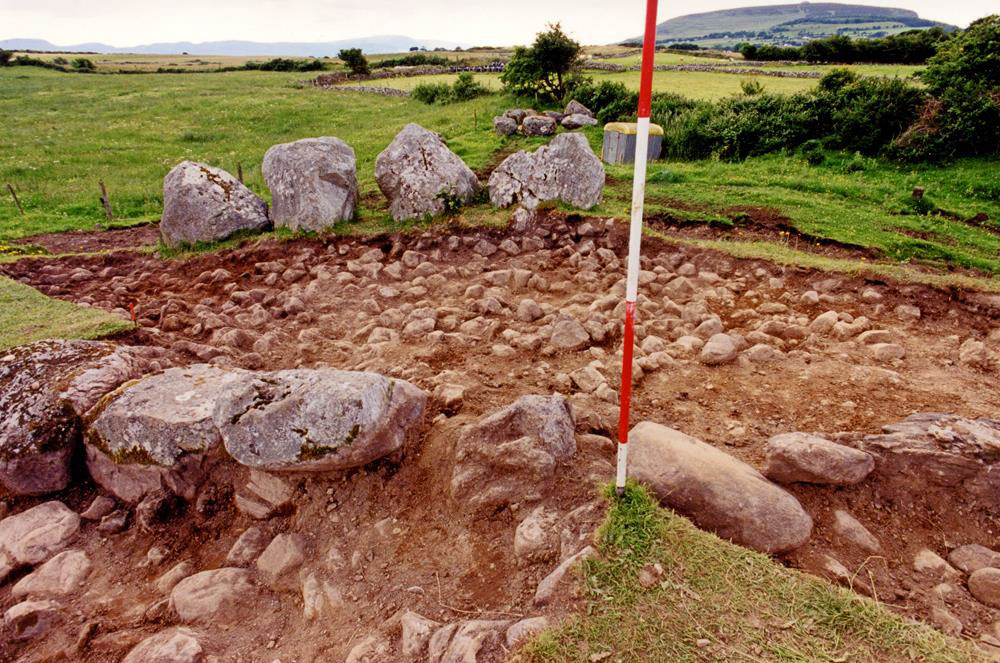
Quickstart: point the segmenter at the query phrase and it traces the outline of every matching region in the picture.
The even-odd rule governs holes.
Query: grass
[[[880,604],[803,573],[780,566],[766,556],[729,543],[694,527],[689,521],[657,506],[645,489],[631,482],[620,499],[608,488],[609,514],[599,534],[600,558],[586,561],[583,570],[586,609],[528,645],[519,656],[521,663],[565,661],[620,663],[631,661],[675,663],[712,660],[806,662],[884,661],[888,663],[918,660],[930,663],[962,663],[985,659],[971,644],[945,636],[929,627],[903,619]],[[645,590],[637,581],[641,569],[656,564],[663,569],[657,583]]]
[[[88,308],[50,298],[32,288],[0,276],[0,350],[48,338],[83,339],[94,339],[130,329],[131,324],[97,309]]]
[[[990,276],[1000,276],[1000,170],[995,159],[967,159],[948,166],[902,166],[849,154],[830,152],[821,166],[810,166],[800,156],[776,154],[752,158],[738,165],[713,160],[657,163],[651,167],[647,189],[647,215],[664,214],[680,218],[729,221],[728,209],[743,206],[776,208],[799,232],[855,246],[874,248],[890,260],[948,270],[955,267],[973,269]],[[628,214],[631,197],[631,167],[608,166],[612,183],[596,213],[624,217]],[[925,187],[927,199],[948,215],[916,215],[907,207],[916,186]],[[964,222],[983,212],[990,219],[980,228]],[[594,149],[600,149],[600,132],[588,132]]]

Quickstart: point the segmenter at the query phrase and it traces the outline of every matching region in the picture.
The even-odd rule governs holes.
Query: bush
[[[530,96],[551,101],[559,101],[565,97],[569,89],[576,87],[575,70],[579,64],[582,46],[563,32],[560,25],[556,23],[549,26],[548,30],[537,35],[532,47],[517,47],[501,76],[501,80],[508,91],[515,95]]]
[[[56,64],[61,65],[65,65],[69,64],[69,61],[65,58],[60,56],[53,59],[53,63]]]
[[[326,69],[324,63],[317,59],[303,60],[297,60],[286,58],[277,58],[264,62],[249,62],[244,65],[242,69],[251,70],[289,72],[296,71],[314,71]]]
[[[742,92],[745,96],[756,96],[761,94],[765,91],[763,85],[755,79],[750,79],[746,80],[742,80],[740,84]]]
[[[370,70],[369,65],[360,48],[354,48],[350,49],[341,49],[338,54],[338,58],[346,64],[353,75],[364,76],[370,75]]]
[[[472,73],[463,71],[452,85],[445,83],[430,84],[426,83],[416,86],[412,93],[413,98],[427,104],[446,104],[474,99],[474,98],[490,94],[490,90],[476,81]]]
[[[373,64],[371,68],[388,68],[402,66],[450,66],[456,63],[442,56],[431,56],[424,54],[418,54],[395,58],[390,58],[379,61]]]
[[[94,62],[90,59],[80,57],[82,58],[75,58],[71,64],[74,70],[84,72],[93,72],[96,68]]]
[[[13,52],[1,49],[0,50],[0,66],[7,66],[13,58]]]

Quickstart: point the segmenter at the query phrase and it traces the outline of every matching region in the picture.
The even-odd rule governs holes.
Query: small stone
[[[520,302],[517,311],[517,319],[523,322],[533,322],[541,318],[544,314],[540,306],[533,299],[525,299]]]
[[[183,622],[226,622],[239,618],[243,613],[241,606],[246,600],[248,604],[255,593],[254,587],[246,570],[234,568],[222,568],[198,573],[182,580],[173,588],[170,598],[171,605]]]
[[[931,608],[930,621],[942,631],[946,634],[954,636],[959,636],[963,628],[962,622],[943,606],[935,606]]]
[[[562,319],[555,323],[550,339],[550,343],[558,350],[574,351],[583,349],[589,346],[591,341],[590,336],[581,324],[575,320],[571,319]]]
[[[872,455],[856,449],[832,442],[818,436],[797,432],[777,435],[769,439],[765,447],[767,463],[764,473],[768,478],[782,483],[803,482],[836,485],[852,485],[862,482],[874,469],[875,463]]]
[[[426,618],[412,611],[407,610],[402,616],[400,620],[402,634],[401,643],[402,656],[409,658],[421,657],[425,654],[432,632],[442,625],[437,622]]]
[[[536,606],[542,606],[547,604],[552,600],[559,585],[570,569],[576,564],[597,555],[597,551],[591,546],[588,546],[579,552],[565,560],[554,570],[539,583],[533,601]]]
[[[515,531],[514,540],[514,553],[519,562],[523,564],[545,560],[557,555],[559,548],[559,534],[557,528],[557,514],[546,511],[543,507],[538,507],[519,523]]]
[[[732,337],[726,334],[719,333],[711,337],[702,349],[699,358],[700,362],[707,365],[719,365],[732,362],[736,358],[738,351],[736,343]]]
[[[543,616],[538,617],[528,618],[515,623],[509,627],[506,633],[506,641],[508,648],[513,649],[523,642],[544,631],[549,625],[548,617]]]
[[[869,346],[874,356],[878,361],[887,362],[895,361],[903,359],[906,353],[904,348],[898,344],[890,343],[877,343]]]
[[[16,599],[28,596],[35,598],[59,598],[78,591],[91,571],[92,565],[86,553],[79,550],[69,550],[56,555],[34,571],[20,580],[12,589],[11,596]]]
[[[929,549],[922,549],[914,556],[913,569],[919,573],[927,573],[937,578],[946,580],[958,578],[961,574],[946,561],[941,557]]]
[[[841,536],[848,541],[856,545],[863,550],[872,554],[879,554],[881,550],[881,545],[871,532],[848,512],[841,510],[835,510],[833,529]]]
[[[264,549],[267,542],[265,536],[261,530],[256,527],[250,527],[243,532],[234,543],[227,554],[226,561],[230,566],[239,567],[245,566],[258,557]]]
[[[894,311],[897,318],[906,321],[915,321],[920,319],[922,314],[921,310],[916,306],[904,304],[901,304],[896,307]]]
[[[964,366],[985,369],[989,368],[990,362],[990,356],[985,344],[972,338],[968,338],[959,348],[959,363]]]
[[[862,291],[861,298],[863,302],[870,303],[876,303],[882,301],[884,295],[873,289],[869,288]]]
[[[973,572],[968,579],[968,587],[970,592],[977,600],[986,605],[995,608],[1000,608],[1000,569],[987,567]]]
[[[105,534],[115,534],[123,531],[128,527],[129,511],[122,509],[112,512],[103,518],[97,528],[98,532]]]
[[[163,594],[170,592],[180,581],[192,574],[194,567],[190,561],[182,561],[175,565],[158,578],[154,583],[156,590]]]
[[[953,565],[966,573],[972,573],[982,568],[991,567],[1000,569],[1000,553],[978,544],[967,544],[956,548],[949,554],[948,561]]]
[[[61,618],[60,605],[53,601],[27,601],[16,604],[4,613],[4,625],[8,630],[13,640],[20,641],[33,639],[45,635]]]
[[[268,584],[275,587],[283,580],[285,576],[298,569],[305,560],[305,540],[300,534],[279,534],[271,542],[257,560],[256,565],[261,575]]]
[[[172,628],[145,639],[131,650],[121,663],[198,663],[203,660],[202,655],[203,651],[195,632],[185,628]]]
[[[86,510],[79,515],[86,520],[98,521],[113,511],[115,507],[115,500],[106,496],[99,496],[94,499]]]

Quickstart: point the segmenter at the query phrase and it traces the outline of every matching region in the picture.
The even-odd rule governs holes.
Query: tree
[[[1,49],[0,50],[0,66],[5,66],[9,63],[13,56],[13,52]]]
[[[518,47],[505,69],[501,79],[507,90],[515,94],[539,96],[558,101],[564,97],[578,65],[582,48],[580,44],[569,37],[561,28],[559,23],[548,25],[548,30],[537,34],[535,41],[531,47]]]
[[[354,75],[370,75],[370,70],[369,65],[360,48],[354,48],[350,49],[341,49],[338,55],[339,59],[343,61]]]
[[[942,43],[939,48],[937,54],[928,61],[928,68],[919,74],[935,96],[939,96],[950,88],[973,85],[980,87],[985,91],[991,91],[1000,87],[1000,15],[992,15],[973,22],[968,29],[956,37]]]

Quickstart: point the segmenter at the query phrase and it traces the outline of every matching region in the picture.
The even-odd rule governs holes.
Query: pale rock
[[[876,360],[884,362],[890,362],[900,360],[904,358],[906,354],[905,349],[900,345],[892,343],[877,343],[869,346]]]
[[[557,350],[574,351],[579,350],[589,346],[591,342],[590,336],[581,324],[573,319],[564,318],[556,322],[553,328],[550,338],[550,342]]]
[[[990,367],[990,356],[985,344],[973,338],[969,338],[959,347],[959,363],[964,366],[986,369]]]
[[[38,638],[49,632],[62,618],[61,610],[59,604],[50,600],[43,601],[27,601],[16,604],[5,612],[3,620],[5,629],[10,633],[10,637],[16,641],[23,641]]]
[[[914,558],[913,564],[913,568],[916,572],[929,574],[937,579],[952,580],[959,577],[961,574],[944,559],[932,551],[925,548],[917,552]]]
[[[163,631],[147,638],[134,647],[122,661],[122,663],[200,663],[203,659],[203,650],[196,633],[188,628],[178,627]]]
[[[441,624],[426,618],[408,609],[400,619],[402,635],[401,640],[401,652],[404,657],[415,658],[423,656],[427,649],[429,641],[433,632],[440,628]]]
[[[313,621],[324,619],[332,620],[336,618],[338,611],[344,607],[344,600],[341,592],[327,580],[322,580],[314,573],[306,573],[302,581],[303,613],[306,620]]]
[[[245,530],[237,539],[229,550],[226,559],[227,564],[234,567],[240,567],[245,566],[257,558],[264,549],[267,543],[264,533],[258,527],[250,527]]]
[[[544,616],[523,619],[515,623],[508,628],[506,635],[507,648],[513,649],[523,642],[537,635],[549,627],[549,619]]]
[[[492,173],[488,182],[491,202],[497,207],[506,207],[519,203],[532,210],[544,201],[559,200],[577,208],[589,209],[600,202],[605,182],[605,171],[600,161],[594,154],[586,138],[581,134],[563,133],[532,153],[521,151],[508,156]]]
[[[733,362],[738,354],[738,348],[732,336],[725,334],[719,333],[712,336],[702,348],[699,358],[700,363],[713,366]]]
[[[234,499],[237,509],[241,512],[255,519],[265,520],[290,508],[293,495],[293,488],[280,478],[258,470],[251,470],[248,483],[236,492]]]
[[[833,530],[842,537],[870,554],[880,554],[882,550],[880,543],[869,530],[848,512],[839,509],[834,511]]]
[[[17,514],[9,516],[0,521],[0,583],[12,571],[23,566],[37,565],[50,559],[68,546],[78,532],[80,524],[79,516],[60,502],[50,501],[35,506]]]
[[[547,605],[553,598],[561,582],[572,568],[583,561],[597,556],[597,551],[592,546],[588,546],[563,561],[548,575],[538,584],[533,600],[534,605],[539,606]]]
[[[428,644],[428,663],[475,663],[481,660],[486,660],[489,655],[502,653],[503,633],[511,622],[504,620],[472,620],[467,622],[451,623],[436,630]]]
[[[1000,608],[1000,569],[987,567],[975,571],[968,577],[968,584],[969,592],[980,602],[988,606],[995,608]]]
[[[514,540],[514,553],[521,565],[549,559],[558,553],[560,541],[557,527],[558,515],[540,506],[535,509],[519,523],[515,531]]]
[[[827,334],[831,332],[839,321],[839,314],[835,311],[827,311],[817,316],[810,324],[810,329],[814,332],[820,334]]]
[[[339,222],[353,219],[358,195],[355,152],[347,143],[335,137],[304,138],[294,142],[272,146],[264,155],[261,171],[272,195],[271,217],[276,227],[287,227],[293,230],[320,231],[332,226]]]
[[[182,580],[192,574],[194,570],[194,565],[189,561],[185,560],[178,563],[164,573],[154,582],[154,586],[157,591],[162,594],[167,594]]]
[[[173,168],[164,179],[163,211],[159,227],[164,242],[170,246],[222,240],[236,232],[244,230],[259,231],[267,229],[270,225],[267,206],[261,199],[229,173],[206,164],[184,161]]]
[[[243,616],[242,606],[252,603],[256,590],[246,570],[237,568],[222,568],[198,573],[182,580],[173,589],[170,596],[170,605],[183,622],[228,623]]]
[[[819,436],[796,432],[777,435],[769,439],[765,447],[766,463],[764,475],[780,483],[803,482],[834,485],[853,485],[861,482],[874,470],[875,462],[871,454],[827,440]]]
[[[956,548],[949,554],[948,561],[954,566],[966,573],[972,573],[982,568],[989,567],[1000,568],[1000,553],[978,544],[967,544]]]
[[[283,533],[276,536],[258,558],[256,564],[259,573],[266,583],[272,587],[277,587],[283,583],[291,573],[297,571],[305,560],[305,540],[301,535],[294,533]]]
[[[733,542],[767,553],[787,552],[803,545],[810,538],[813,523],[796,498],[776,485],[771,483],[752,467],[714,447],[678,431],[650,422],[643,422],[634,427],[629,435],[631,476],[650,486],[662,503],[693,519],[697,525]]]

